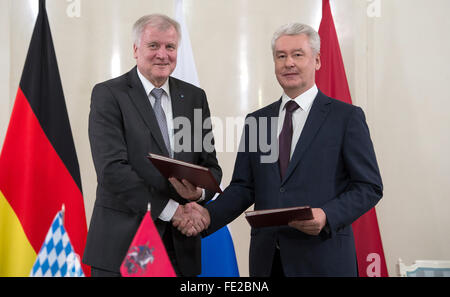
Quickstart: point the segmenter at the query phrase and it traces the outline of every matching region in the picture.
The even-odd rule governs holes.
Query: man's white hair
[[[175,28],[178,36],[178,40],[182,39],[181,38],[181,31],[180,26],[178,22],[165,15],[159,14],[153,14],[149,15],[145,15],[138,20],[136,22],[133,26],[133,31],[132,29],[134,44],[139,48],[142,34],[147,25],[157,28],[162,31],[168,30],[171,27]]]
[[[272,51],[275,56],[275,44],[277,40],[281,37],[286,35],[291,36],[299,35],[304,34],[309,37],[309,42],[314,54],[320,53],[320,48],[321,44],[320,37],[317,31],[310,26],[305,24],[299,23],[290,23],[280,27],[274,34],[272,40]]]

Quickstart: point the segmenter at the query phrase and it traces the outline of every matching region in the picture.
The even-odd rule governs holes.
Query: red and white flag
[[[176,277],[175,273],[162,241],[151,217],[149,209],[144,217],[139,228],[138,229],[122,264],[120,268],[121,275],[125,277]]]
[[[352,105],[352,101],[346,75],[335,27],[330,7],[329,0],[323,0],[323,5],[322,18],[319,30],[319,34],[321,38],[321,68],[316,74],[316,83],[319,89],[326,95],[348,103]],[[359,276],[364,277],[370,277],[374,276],[381,277],[387,277],[388,273],[380,234],[378,224],[375,207],[373,208],[352,224],[355,240],[358,264]]]

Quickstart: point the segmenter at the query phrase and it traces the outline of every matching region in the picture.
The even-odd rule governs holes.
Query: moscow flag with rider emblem
[[[175,273],[163,243],[150,215],[150,207],[143,219],[140,226],[137,231],[123,262],[120,268],[121,275],[124,277],[176,277]]]

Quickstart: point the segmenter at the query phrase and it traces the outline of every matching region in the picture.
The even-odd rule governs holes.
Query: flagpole
[[[62,219],[62,223],[64,226],[65,216],[65,205],[63,202],[61,211]],[[42,0],[44,1],[46,0]]]

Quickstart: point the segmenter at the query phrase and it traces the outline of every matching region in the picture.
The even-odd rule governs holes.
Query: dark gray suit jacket
[[[166,228],[171,228],[177,262],[183,275],[187,276],[196,275],[201,272],[201,237],[185,237],[168,222],[163,222],[158,218],[170,198],[182,204],[189,202],[179,196],[170,184],[149,161],[146,157],[149,153],[168,155],[160,129],[147,95],[134,67],[131,71],[117,78],[96,85],[93,90],[89,120],[89,139],[98,182],[96,199],[87,239],[83,260],[85,264],[112,271],[118,271],[138,227],[147,209],[147,203],[151,202],[151,215],[162,238]],[[184,116],[191,122],[191,142],[189,151],[175,152],[173,158],[210,168],[215,178],[220,184],[222,173],[217,160],[215,151],[207,152],[202,149],[194,152],[194,143],[203,143],[203,138],[211,133],[211,129],[204,129],[194,133],[194,109],[202,118],[202,122],[210,117],[210,113],[205,92],[201,89],[180,80],[170,77],[169,84],[174,118]],[[207,191],[205,202],[212,198],[215,194]]]
[[[284,273],[288,276],[357,276],[357,265],[353,234],[351,224],[371,208],[375,206],[382,196],[382,182],[369,132],[362,109],[330,98],[319,92],[314,101],[284,178],[281,179],[278,163],[261,163],[261,156],[268,154],[262,151],[260,145],[256,151],[250,150],[249,139],[259,139],[263,133],[251,136],[247,126],[243,139],[245,149],[238,153],[231,183],[215,201],[206,205],[211,215],[211,226],[204,234],[211,233],[233,220],[254,203],[255,210],[309,205],[314,208],[322,208],[327,216],[327,229],[318,236],[311,236],[287,226],[260,228],[252,228],[250,248],[250,276],[270,276],[275,249],[279,245]],[[262,120],[278,117],[281,100],[248,115],[255,118],[260,128]],[[266,139],[271,139],[270,134],[271,128],[270,124],[260,129],[267,129]]]

